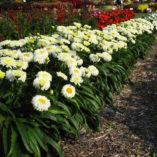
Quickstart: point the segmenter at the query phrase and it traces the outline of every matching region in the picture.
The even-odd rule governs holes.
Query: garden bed
[[[108,104],[114,103],[113,95],[115,92],[119,93],[122,88],[123,83],[129,82],[128,76],[137,60],[143,58],[151,47],[155,39],[154,34],[157,28],[156,19],[157,13],[151,17],[151,15],[146,19],[132,19],[118,24],[110,25],[101,31],[99,30],[93,30],[91,26],[87,25],[82,26],[81,24],[76,22],[71,26],[52,26],[53,32],[51,35],[42,35],[38,33],[34,36],[31,35],[19,40],[6,40],[0,43],[0,70],[1,88],[0,93],[1,97],[0,108],[0,116],[2,117],[0,123],[0,144],[1,146],[0,151],[3,156],[12,156],[16,155],[23,156],[27,153],[27,156],[51,156],[55,151],[62,157],[63,153],[60,140],[66,136],[71,137],[76,137],[80,135],[80,131],[84,128],[86,132],[93,131],[101,131],[100,111]],[[119,23],[119,19],[115,18],[115,22]],[[12,16],[14,22],[17,20]]]

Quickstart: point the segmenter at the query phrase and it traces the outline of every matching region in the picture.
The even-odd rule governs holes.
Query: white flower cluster
[[[97,62],[104,61],[108,62],[112,60],[112,56],[111,56],[114,51],[116,52],[120,49],[123,48],[127,49],[127,42],[130,41],[135,44],[136,36],[137,36],[145,32],[151,33],[154,27],[151,23],[143,19],[139,18],[140,19],[133,19],[129,21],[124,22],[119,25],[114,24],[110,26],[105,27],[103,31],[96,30],[92,30],[91,31],[90,26],[86,25],[83,27],[79,24],[74,22],[75,26],[58,26],[57,29],[58,33],[61,34],[62,38],[65,38],[71,42],[71,47],[73,51],[80,52],[90,53],[89,55],[89,59],[93,62]],[[97,50],[100,50],[100,52],[93,53],[93,48]]]
[[[156,31],[157,29],[157,12],[153,12],[155,13],[148,14],[150,15],[144,18],[149,21],[153,24],[153,25]]]
[[[53,84],[52,79],[52,74],[57,76],[61,80],[66,84],[62,86],[60,91],[65,98],[74,98],[76,90],[74,86],[81,86],[85,79],[83,78],[89,78],[93,76],[95,77],[99,75],[99,70],[93,65],[89,65],[85,68],[83,59],[89,59],[90,63],[92,64],[100,62],[110,62],[112,59],[112,53],[116,53],[119,49],[123,48],[127,49],[127,42],[130,41],[135,44],[136,37],[141,34],[145,32],[151,33],[154,27],[149,21],[139,18],[124,22],[118,25],[113,25],[106,27],[103,31],[95,30],[91,30],[91,27],[87,25],[83,26],[79,23],[74,23],[74,26],[57,26],[57,32],[51,36],[47,36],[41,35],[33,37],[27,37],[23,39],[11,41],[12,40],[6,40],[0,43],[0,65],[6,71],[0,71],[0,78],[1,80],[5,78],[12,82],[15,80],[24,82],[27,81],[26,77],[28,72],[30,76],[28,69],[30,65],[39,66],[45,66],[53,65],[53,61],[58,62],[58,67],[60,67],[60,62],[66,66],[66,73],[60,69],[56,71],[52,68],[52,73],[47,71],[38,71],[32,83],[35,88],[42,91],[52,90],[51,85]],[[46,111],[51,105],[50,100],[44,96],[38,95],[32,98],[32,103],[35,109],[39,111]],[[23,52],[24,48],[32,44],[36,44],[36,49],[31,48],[30,52]],[[79,54],[84,54],[88,58],[81,58]]]

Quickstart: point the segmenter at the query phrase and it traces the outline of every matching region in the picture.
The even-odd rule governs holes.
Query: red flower
[[[116,10],[108,12],[99,12],[94,14],[94,15],[98,20],[98,28],[101,29],[102,29],[108,25],[115,24],[120,24],[118,23],[123,22],[129,20],[134,17],[134,12],[132,10],[128,9],[122,10],[123,9],[120,9]]]
[[[20,31],[21,29],[22,28],[16,27],[16,31]]]

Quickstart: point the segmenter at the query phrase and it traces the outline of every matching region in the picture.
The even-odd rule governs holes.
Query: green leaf
[[[41,114],[41,118],[45,119],[49,119],[53,121],[57,121],[57,120],[56,116],[49,112],[44,112]]]
[[[2,132],[2,136],[4,151],[5,155],[7,155],[9,147],[8,140],[9,142],[9,134],[10,130],[9,126],[11,125],[11,122],[9,118],[8,117],[5,121],[5,125],[3,127]]]
[[[32,149],[34,154],[38,157],[42,156],[40,154],[40,149],[38,144],[37,141],[34,136],[30,130],[30,127],[27,127],[28,131],[27,132],[29,143],[30,148]]]
[[[47,148],[46,142],[43,141],[45,141],[44,138],[43,132],[38,128],[36,126],[35,128],[31,128],[29,129],[31,133],[32,133],[34,137],[37,141],[38,143],[41,147],[42,148],[47,152],[48,150],[48,146]]]
[[[71,113],[68,108],[67,105],[59,101],[55,100],[55,104],[67,112],[70,117]]]
[[[61,114],[69,116],[68,115],[68,113],[62,110],[56,109],[50,109],[47,111],[55,115],[57,114]]]
[[[33,153],[33,151],[30,146],[29,137],[27,133],[27,128],[25,127],[26,126],[16,120],[15,122],[19,133],[21,137],[23,143],[25,147],[28,152]]]
[[[55,148],[58,153],[60,157],[63,157],[63,151],[61,145],[59,144],[50,137],[45,134],[44,137],[45,135],[45,139],[49,145],[50,144],[53,148]]]
[[[3,138],[3,142],[4,152],[6,156],[7,154],[9,145],[8,147],[8,129],[7,128],[3,128],[2,133]]]
[[[1,129],[3,122],[4,124],[5,118],[1,113],[0,115],[0,127]]]
[[[11,127],[11,143],[10,150],[7,156],[8,157],[10,157],[12,154],[16,144],[18,135],[17,134],[13,127]]]

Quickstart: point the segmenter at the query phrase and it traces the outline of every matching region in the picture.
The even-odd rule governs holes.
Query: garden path
[[[92,133],[86,134],[82,131],[80,139],[76,140],[67,140],[63,141],[63,145],[64,153],[65,157],[147,157],[155,152],[157,153],[157,42],[156,42],[150,54],[144,60],[138,61],[134,69],[129,77],[132,83],[123,85],[123,89],[119,95],[115,94],[114,99],[115,101],[113,106],[109,106],[105,107],[101,114],[102,124],[102,131],[97,133]]]

